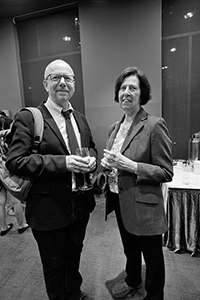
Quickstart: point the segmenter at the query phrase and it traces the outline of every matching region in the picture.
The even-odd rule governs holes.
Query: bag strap
[[[25,107],[20,110],[28,110],[32,113],[34,120],[34,139],[32,152],[35,153],[37,153],[39,146],[39,145],[42,140],[44,127],[44,123],[43,116],[41,112],[38,108],[34,107]]]
[[[94,184],[95,180],[97,185],[97,186],[103,189],[105,188],[106,182],[106,175],[102,172],[98,172],[100,173],[97,173],[94,177],[92,181],[92,184]]]

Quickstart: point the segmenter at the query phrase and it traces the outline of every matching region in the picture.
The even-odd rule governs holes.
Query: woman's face
[[[134,113],[134,112],[139,110],[140,106],[140,97],[141,93],[139,84],[139,80],[136,75],[131,75],[127,77],[126,77],[122,83],[120,88],[119,91],[118,96],[120,107],[128,114]]]

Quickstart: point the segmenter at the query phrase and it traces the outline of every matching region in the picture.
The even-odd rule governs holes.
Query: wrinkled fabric
[[[168,228],[168,235],[167,239],[166,246],[172,249],[176,252],[180,250],[189,251],[193,256],[198,249],[200,249],[200,226],[199,228],[200,220],[200,190],[187,190],[169,189],[168,193],[167,208]]]

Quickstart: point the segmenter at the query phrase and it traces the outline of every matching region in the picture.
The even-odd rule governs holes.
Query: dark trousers
[[[125,280],[128,285],[132,287],[138,286],[142,281],[142,252],[146,266],[146,271],[145,288],[147,292],[146,300],[163,300],[164,298],[165,269],[163,253],[162,248],[162,235],[146,236],[140,236],[129,233],[125,228],[122,221],[120,210],[119,202],[119,198],[117,194],[111,195],[116,198],[115,205],[115,211],[118,225],[124,249],[124,252],[127,259],[126,266],[126,270],[127,276]]]
[[[89,218],[89,212],[82,198],[83,197],[72,199],[73,203],[73,206],[70,223],[64,228],[55,230],[43,231],[32,229],[33,235],[37,242],[42,264],[47,293],[50,300],[72,300],[78,299],[80,292],[80,287],[82,282],[82,278],[79,270],[80,258],[87,225]]]

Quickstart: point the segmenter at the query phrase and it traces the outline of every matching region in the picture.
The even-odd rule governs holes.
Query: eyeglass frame
[[[60,82],[62,77],[64,78],[65,83],[74,83],[75,81],[75,76],[73,75],[67,75],[53,74],[49,74],[45,79],[45,80],[49,80],[48,79],[49,76],[51,81],[59,83]],[[51,75],[60,77],[58,80],[58,81],[52,79],[51,76],[53,76]],[[65,78],[68,77],[68,80]],[[73,79],[70,79],[71,76]]]

